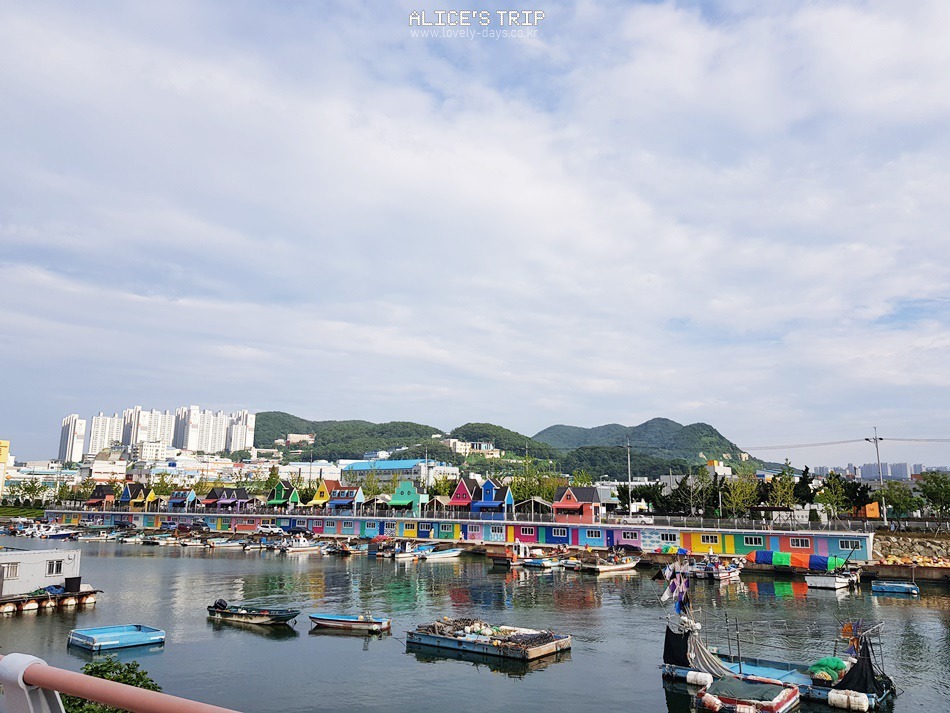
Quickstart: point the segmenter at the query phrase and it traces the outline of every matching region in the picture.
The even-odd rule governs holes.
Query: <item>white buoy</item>
[[[77,605],[77,599],[73,596],[63,598],[60,602],[60,607],[73,607]]]
[[[38,609],[38,603],[34,600],[26,600],[20,607],[20,611],[34,611]]]

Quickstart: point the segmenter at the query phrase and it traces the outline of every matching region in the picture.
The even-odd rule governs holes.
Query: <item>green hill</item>
[[[524,456],[526,448],[530,457],[546,459],[555,458],[559,455],[556,449],[547,444],[527,436],[493,424],[485,423],[468,423],[453,429],[450,436],[461,440],[472,441],[486,441],[493,442],[496,448],[503,450],[508,455]]]
[[[634,427],[627,427],[617,424],[610,424],[587,429],[573,426],[555,425],[541,431],[534,438],[562,451],[594,446],[624,446],[628,439],[633,450],[656,458],[680,459],[693,464],[701,463],[704,459],[719,458],[724,454],[731,454],[735,458],[740,451],[738,446],[724,437],[712,425],[697,423],[684,426],[666,418],[655,418]]]
[[[336,421],[311,421],[283,412],[260,412],[256,415],[255,438],[255,447],[272,447],[274,440],[286,437],[288,433],[315,434],[314,447],[302,446],[308,458],[334,460],[345,458],[359,458],[368,451],[385,450],[414,445],[430,439],[433,434],[444,433],[441,429],[427,425],[409,422],[390,422],[378,424],[360,420]]]

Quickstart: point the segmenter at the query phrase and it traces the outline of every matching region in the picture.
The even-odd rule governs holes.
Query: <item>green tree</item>
[[[846,508],[848,504],[847,495],[844,482],[840,475],[832,474],[825,478],[824,485],[815,493],[815,502],[823,506],[827,514],[833,518],[837,518],[840,512]]]
[[[910,487],[899,481],[886,481],[883,486],[874,493],[874,499],[884,507],[888,508],[894,517],[905,517],[922,506],[923,500],[915,495]]]
[[[589,486],[593,485],[594,481],[593,475],[588,470],[581,468],[583,469],[578,469],[573,472],[571,478],[571,484],[578,486]]]
[[[385,493],[390,494],[395,494],[398,487],[399,479],[398,475],[394,472],[391,478],[384,488]]]
[[[92,477],[90,476],[82,480],[77,488],[76,493],[77,499],[85,501],[89,499],[94,489],[96,484]]]
[[[117,682],[151,691],[162,691],[161,687],[142,669],[137,661],[123,664],[113,657],[109,657],[104,659],[88,663],[83,666],[82,672],[87,675],[98,678]],[[66,695],[61,695],[65,713],[122,713],[123,709],[114,708],[80,698]]]
[[[795,504],[795,482],[791,475],[783,473],[773,478],[769,502],[771,506],[782,508],[793,508]]]
[[[173,492],[174,486],[170,479],[170,473],[163,471],[158,474],[158,478],[153,482],[151,486],[155,494],[159,496],[165,496],[169,495]]]
[[[35,502],[45,500],[48,496],[49,492],[49,488],[39,480],[27,480],[22,482],[20,490],[21,497],[28,498]]]
[[[922,496],[939,517],[944,518],[950,513],[950,474],[934,471],[922,473],[918,488]]]
[[[455,486],[455,481],[451,480],[445,475],[441,475],[434,478],[432,485],[428,488],[428,493],[430,497],[441,496],[448,496],[452,494]]]
[[[847,509],[853,512],[867,505],[872,499],[869,485],[855,480],[842,480],[845,493],[846,505]]]
[[[735,478],[725,482],[723,488],[723,504],[728,511],[732,513],[733,519],[745,514],[758,502],[758,483],[754,473],[746,471]]]
[[[58,484],[56,491],[55,498],[60,503],[74,499],[74,493],[72,489],[66,482]]]
[[[815,502],[815,494],[812,485],[815,479],[809,474],[809,469],[806,465],[799,479],[795,484],[794,489],[794,497],[797,504],[804,505],[808,505]]]
[[[364,479],[362,485],[364,496],[368,499],[374,497],[382,492],[380,483],[374,470],[370,470]]]
[[[268,493],[275,488],[280,481],[279,470],[278,466],[272,465],[269,470],[267,479],[263,481],[262,485],[261,485],[263,493]]]
[[[240,462],[251,458],[251,453],[247,450],[238,450],[225,455],[228,457],[234,462]]]

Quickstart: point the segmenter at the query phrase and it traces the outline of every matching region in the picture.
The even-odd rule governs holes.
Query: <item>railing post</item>
[[[58,692],[29,685],[24,682],[23,675],[26,669],[34,664],[46,666],[46,662],[36,657],[24,654],[14,653],[5,655],[0,663],[0,683],[3,687],[4,713],[64,713],[64,709]]]

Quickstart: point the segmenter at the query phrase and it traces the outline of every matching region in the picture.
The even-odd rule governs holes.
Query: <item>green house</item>
[[[421,507],[429,502],[429,495],[415,483],[409,480],[399,481],[395,492],[389,502],[389,506],[392,510],[408,516],[417,517],[421,516]]]
[[[300,505],[300,497],[297,490],[289,481],[282,480],[269,492],[266,504],[267,506],[276,507],[291,507]]]

